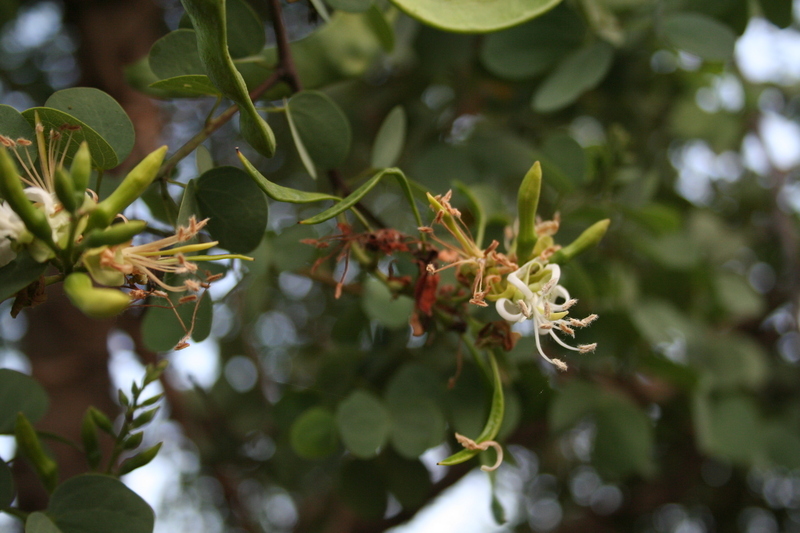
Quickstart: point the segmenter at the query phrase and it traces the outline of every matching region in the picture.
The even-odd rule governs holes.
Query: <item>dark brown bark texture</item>
[[[29,325],[22,348],[31,361],[34,377],[47,389],[51,402],[49,412],[37,425],[37,429],[53,432],[79,442],[81,420],[88,406],[93,405],[113,417],[118,410],[113,400],[109,373],[107,340],[109,332],[115,327],[115,320],[100,321],[88,318],[75,309],[57,288],[48,291],[48,303],[27,311]],[[127,86],[123,76],[123,67],[145,55],[154,41],[163,33],[162,9],[152,0],[66,0],[65,5],[65,22],[72,26],[79,41],[78,61],[81,69],[81,85],[95,87],[107,92],[121,104],[132,120],[136,131],[136,143],[132,153],[122,168],[127,168],[157,146],[162,124],[157,108],[152,100]],[[46,507],[46,494],[31,472],[20,467],[17,472],[20,506],[24,511]],[[83,456],[73,448],[59,443],[48,443],[60,466],[62,480],[86,471],[88,467]]]

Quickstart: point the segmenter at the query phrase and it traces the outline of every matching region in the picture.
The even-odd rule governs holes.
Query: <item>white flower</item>
[[[17,244],[26,235],[26,228],[24,224],[13,210],[5,202],[0,202],[0,268],[14,260],[17,254],[15,249]]]
[[[556,342],[565,348],[582,353],[591,352],[596,348],[596,344],[569,346],[556,335],[556,330],[574,337],[574,328],[587,326],[598,317],[593,314],[582,320],[568,318],[569,309],[578,301],[570,298],[569,292],[563,286],[558,284],[561,272],[558,264],[544,264],[537,258],[527,263],[514,272],[508,275],[507,280],[516,290],[513,299],[501,298],[496,301],[496,310],[501,317],[510,322],[517,323],[530,319],[534,321],[537,334],[535,338],[538,352],[543,358],[561,370],[566,370],[567,366],[563,361],[549,358],[542,350],[540,336],[549,334]],[[536,281],[531,281],[532,275]]]

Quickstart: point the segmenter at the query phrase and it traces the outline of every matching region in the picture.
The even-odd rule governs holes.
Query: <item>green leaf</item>
[[[16,491],[11,470],[7,464],[0,458],[0,509],[10,506],[15,497]]]
[[[372,277],[368,277],[364,283],[364,292],[362,302],[364,310],[369,318],[377,321],[382,325],[391,329],[397,329],[408,327],[408,322],[414,307],[414,302],[410,297],[403,295],[394,298],[388,287],[380,281]]]
[[[210,150],[203,145],[199,145],[195,151],[195,161],[198,174],[202,174],[210,170],[215,167],[215,164]]]
[[[196,193],[197,185],[197,179],[191,179],[186,185],[181,201],[176,221],[176,227],[187,226],[191,217],[195,216],[198,220],[202,219],[197,201]],[[190,241],[186,241],[187,244],[193,243],[199,241],[195,235]]]
[[[751,466],[761,452],[763,443],[762,421],[752,399],[742,394],[733,394],[717,398],[709,396],[701,391],[696,393],[693,402],[693,414],[695,431],[700,450],[713,457],[744,466]]]
[[[742,321],[761,317],[765,307],[765,300],[752,287],[744,277],[732,272],[724,271],[716,274],[713,279],[717,301],[733,319]]]
[[[263,190],[269,197],[277,201],[300,204],[328,200],[341,201],[339,197],[333,196],[328,194],[302,191],[278,185],[265,178],[245,157],[241,152],[237,151],[237,155],[242,162],[247,173],[255,182],[257,186]]]
[[[221,92],[211,82],[206,75],[184,75],[163,79],[150,84],[150,88],[168,91],[172,97],[187,97],[192,98],[204,96],[210,96],[221,97]]]
[[[208,231],[214,239],[219,241],[219,246],[235,253],[246,253],[256,248],[262,240],[268,220],[268,206],[266,198],[262,192],[244,171],[235,167],[225,166],[211,169],[196,180],[196,201],[203,218],[209,218]]]
[[[573,380],[561,389],[552,403],[548,414],[548,418],[552,432],[559,433],[571,428],[594,409],[602,396],[602,391],[596,386],[583,381]]]
[[[372,150],[371,159],[371,166],[374,168],[386,168],[395,165],[401,154],[404,146],[406,135],[406,128],[407,120],[405,111],[402,105],[396,105],[389,113],[381,125],[376,135]]]
[[[199,302],[188,302],[177,306],[177,311],[181,321],[176,317],[175,312],[166,301],[160,298],[151,299],[148,303],[152,306],[147,309],[142,324],[142,338],[146,347],[152,351],[159,352],[169,351],[184,338],[187,332],[185,328],[191,327],[194,316],[194,328],[191,336],[194,341],[199,342],[207,338],[210,333],[213,311],[213,307],[210,295],[205,294]],[[172,300],[177,304],[178,297],[172,294]]]
[[[548,137],[542,145],[541,150],[547,160],[543,165],[543,171],[545,179],[549,179],[554,171],[559,173],[575,187],[580,187],[586,182],[587,164],[585,152],[573,137],[567,134],[557,134]]]
[[[116,160],[115,166],[120,163],[130,154],[134,144],[135,136],[133,125],[127,114],[116,100],[106,93],[97,89],[86,87],[78,87],[58,91],[51,95],[45,103],[44,107],[58,110],[76,119],[89,127],[101,137],[114,153]],[[100,168],[113,168],[101,164],[94,152],[94,148],[87,135],[93,158]],[[73,138],[73,144],[76,150],[82,139],[78,131]],[[28,109],[23,115],[31,121]],[[43,123],[46,118],[42,117]]]
[[[394,453],[387,453],[382,455],[383,460],[380,466],[386,481],[387,488],[397,499],[406,510],[411,510],[419,508],[427,501],[432,485],[429,472],[421,461],[405,459]]]
[[[702,378],[709,390],[737,390],[743,388],[755,390],[762,386],[769,375],[768,362],[769,358],[760,344],[753,341],[750,337],[734,332],[729,332],[724,335],[712,336],[706,336],[698,346],[692,346],[689,351],[689,358],[692,366],[702,371]]]
[[[27,147],[17,146],[16,150],[22,154],[26,151],[34,162],[39,156],[35,144],[35,134],[33,128],[20,112],[8,105],[0,104],[0,135],[3,135],[14,141],[20,139],[24,139],[34,143]],[[28,159],[23,155],[23,159]]]
[[[336,216],[357,204],[384,176],[392,176],[396,177],[407,200],[412,209],[418,226],[422,226],[423,224],[412,193],[409,181],[400,169],[394,168],[389,168],[380,171],[368,181],[363,184],[340,202],[325,211],[311,218],[300,221],[301,224],[318,224]]]
[[[14,260],[0,268],[0,302],[13,296],[19,291],[23,289],[35,281],[45,273],[48,263],[40,263],[34,260],[25,249],[19,252]]]
[[[442,392],[442,388],[435,374],[426,367],[418,364],[409,364],[397,371],[386,387],[384,398],[392,419],[391,441],[394,448],[400,455],[408,459],[416,459],[426,450],[441,443],[446,422],[440,405]]]
[[[339,493],[343,501],[361,516],[366,519],[381,519],[385,513],[388,500],[384,481],[374,462],[356,460],[345,463],[340,474],[339,485]]]
[[[728,26],[710,17],[697,13],[678,13],[667,17],[663,23],[664,36],[675,47],[689,52],[709,61],[729,61],[733,56],[736,40],[736,35]]]
[[[163,80],[178,77],[183,77],[192,75],[197,76],[201,75],[205,77],[206,71],[197,51],[197,40],[196,31],[189,29],[179,29],[168,33],[153,44],[149,53],[149,60],[150,68],[157,77]]]
[[[394,48],[395,40],[394,29],[384,13],[377,5],[373,4],[366,12],[366,21],[368,25],[378,39],[384,51],[391,52]]]
[[[0,434],[13,434],[18,413],[23,413],[28,420],[34,423],[42,417],[47,410],[49,402],[47,394],[38,382],[25,374],[9,369],[0,369]]]
[[[309,0],[316,12],[326,23],[330,22],[330,14],[327,8],[322,0]]]
[[[292,116],[288,103],[285,106],[286,117],[290,130],[291,135],[301,161],[304,167],[308,173],[313,179],[317,179],[318,175],[314,162],[309,154],[307,149]]]
[[[391,426],[389,415],[380,399],[363,390],[355,390],[343,401],[339,405],[336,412],[336,421],[339,432],[346,447],[354,456],[366,459],[375,456],[378,450],[384,446],[388,438]]]
[[[149,505],[119,480],[105,475],[85,474],[71,478],[59,485],[50,498],[47,510],[48,515],[63,533],[105,533],[111,531],[115,533],[153,533],[155,515]]]
[[[350,12],[363,12],[369,9],[373,4],[372,0],[327,0],[328,4],[335,9]]]
[[[792,2],[787,0],[760,0],[761,9],[765,17],[772,23],[781,28],[786,28],[790,26],[793,20],[792,17]]]
[[[604,79],[612,64],[614,53],[613,46],[603,41],[597,41],[592,44],[584,47],[572,53],[559,63],[555,70],[544,80],[536,92],[532,101],[533,109],[539,112],[550,112],[559,110],[571,104],[585,92],[594,88]]]
[[[240,58],[257,54],[263,49],[266,43],[266,36],[263,23],[260,17],[246,0],[226,0],[226,9],[228,44],[230,55],[234,58]]]
[[[34,512],[29,515],[25,523],[25,533],[63,533],[63,531],[57,527],[49,517],[44,512]]]
[[[294,95],[286,104],[286,112],[292,127],[292,133],[296,143],[299,138],[298,151],[302,145],[305,149],[308,156],[315,166],[326,170],[337,166],[344,162],[350,150],[352,133],[349,122],[345,114],[335,102],[325,94],[317,91],[304,91]]]
[[[321,459],[334,453],[337,449],[338,441],[334,415],[326,409],[321,407],[313,407],[306,411],[295,420],[290,429],[290,440],[292,448],[298,456],[307,459]]]
[[[562,4],[546,14],[523,25],[500,32],[490,34],[483,41],[480,53],[481,62],[485,68],[498,77],[514,81],[527,79],[542,74],[555,64],[568,53],[582,43],[586,30],[585,25],[576,12]]]
[[[408,14],[424,23],[446,31],[465,33],[482,33],[500,30],[514,26],[541,15],[556,6],[561,0],[483,0],[477,2],[473,0],[391,0],[394,4]]]
[[[596,424],[597,428],[592,455],[593,463],[603,475],[622,477],[633,474],[639,474],[645,476],[652,475],[656,469],[653,460],[654,435],[653,424],[644,411],[635,405],[626,397],[607,393],[606,398],[601,407],[596,413]]]

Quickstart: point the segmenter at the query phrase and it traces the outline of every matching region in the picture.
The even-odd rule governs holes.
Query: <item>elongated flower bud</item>
[[[524,177],[519,189],[517,202],[518,206],[519,228],[516,243],[517,260],[521,264],[527,262],[531,257],[538,238],[535,228],[536,224],[536,214],[541,190],[542,174],[540,162],[536,161]]]
[[[67,277],[64,283],[64,290],[72,303],[88,316],[95,318],[106,318],[115,316],[127,308],[131,300],[128,294],[116,289],[94,287],[88,274],[80,272],[74,272]]]
[[[82,194],[88,187],[91,174],[91,156],[88,144],[85,140],[82,142],[74,156],[70,171],[75,190]]]
[[[556,252],[550,259],[550,263],[564,264],[579,254],[597,245],[605,234],[610,223],[610,219],[604,219],[597,222],[588,228],[577,238],[572,243]]]
[[[89,232],[84,240],[86,248],[96,248],[102,246],[112,246],[124,243],[131,240],[134,236],[142,232],[148,224],[143,221],[136,220],[127,222],[115,224],[105,229],[96,229]]]
[[[143,194],[156,177],[166,154],[167,146],[163,146],[145,157],[137,166],[133,168],[110,196],[98,204],[89,216],[87,229],[104,228],[108,226],[116,215],[120,213]]]
[[[19,217],[31,233],[48,244],[53,245],[52,231],[45,212],[35,207],[25,194],[16,165],[5,147],[0,147],[0,194]]]
[[[62,168],[58,168],[54,174],[54,178],[55,192],[57,197],[62,204],[69,212],[74,214],[80,206],[77,197],[72,177]]]

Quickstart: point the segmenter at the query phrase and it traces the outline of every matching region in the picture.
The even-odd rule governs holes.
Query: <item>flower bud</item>
[[[91,279],[87,274],[80,272],[74,272],[67,277],[64,283],[64,290],[72,303],[88,316],[95,318],[106,318],[115,316],[125,310],[130,303],[130,296],[120,290],[107,288],[97,288],[93,286]]]
[[[517,199],[518,207],[519,229],[516,242],[517,263],[523,264],[532,258],[535,245],[538,239],[535,228],[536,224],[536,214],[541,190],[542,174],[540,162],[536,161],[526,174],[520,186]]]
[[[0,147],[0,193],[6,202],[19,217],[31,233],[49,245],[54,246],[52,238],[52,230],[48,221],[46,213],[34,206],[25,194],[16,165],[5,147]]]
[[[580,253],[598,244],[605,234],[610,223],[610,219],[604,219],[597,222],[588,228],[576,239],[570,244],[554,253],[549,262],[551,263],[564,264]]]
[[[77,197],[72,177],[62,168],[57,168],[54,174],[54,178],[55,192],[58,199],[69,212],[74,214],[80,206]]]
[[[167,146],[163,146],[148,155],[135,167],[129,173],[110,196],[98,204],[89,216],[87,229],[104,228],[110,224],[116,215],[120,213],[143,194],[154,180],[163,161],[167,150]]]
[[[75,190],[83,195],[84,192],[88,187],[91,174],[91,156],[87,141],[83,140],[74,156],[70,171]]]
[[[135,220],[112,225],[105,229],[96,229],[92,230],[86,235],[84,243],[87,248],[96,248],[102,246],[115,246],[129,241],[136,235],[142,232],[147,225],[147,222]]]

